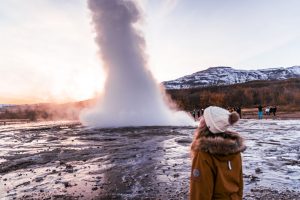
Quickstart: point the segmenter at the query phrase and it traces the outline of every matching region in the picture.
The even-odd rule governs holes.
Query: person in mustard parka
[[[190,200],[241,200],[243,196],[243,179],[241,154],[246,148],[243,141],[243,138],[237,133],[227,130],[227,128],[235,123],[239,120],[239,115],[235,112],[230,113],[230,112],[222,108],[214,106],[210,106],[204,110],[203,118],[201,117],[199,126],[195,132],[195,136],[191,145],[192,157],[192,165],[190,185]]]

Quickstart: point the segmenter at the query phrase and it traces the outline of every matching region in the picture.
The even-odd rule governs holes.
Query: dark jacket
[[[228,132],[215,135],[211,133],[206,136],[201,136],[200,141],[199,150],[195,152],[192,162],[192,167],[190,189],[190,199],[193,200],[222,200],[241,200],[243,195],[243,180],[242,167],[241,152],[245,150],[246,148],[243,143],[243,139],[236,133]]]

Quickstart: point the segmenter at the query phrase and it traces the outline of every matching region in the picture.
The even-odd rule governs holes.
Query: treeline
[[[92,104],[92,100],[88,100],[86,101],[77,102],[73,103],[57,104],[39,104],[27,105],[11,106],[5,107],[0,109],[0,120],[3,119],[27,119],[31,121],[42,120],[77,120],[79,117],[81,110],[87,107],[91,104]]]
[[[171,90],[167,90],[167,92],[180,108],[186,110],[192,110],[196,108],[204,108],[210,105],[216,105],[224,107],[233,107],[237,106],[246,107],[252,107],[256,106],[260,104],[264,106],[271,105],[282,106],[289,107],[295,109],[295,108],[300,110],[300,79],[298,78],[296,79],[292,79],[276,81],[254,81],[245,83],[226,86],[216,86],[210,87],[189,89]]]
[[[38,119],[48,119],[52,117],[52,115],[46,111],[42,110],[26,109],[13,109],[6,108],[8,109],[3,109],[3,110],[0,114],[0,119],[27,119],[31,121],[35,121]]]

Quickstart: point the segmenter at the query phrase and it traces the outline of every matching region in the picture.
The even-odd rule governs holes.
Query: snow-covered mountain
[[[162,82],[166,89],[178,89],[191,88],[204,87],[216,85],[229,85],[238,83],[242,83],[250,81],[259,80],[282,80],[292,78],[300,78],[300,66],[296,66],[285,68],[274,68],[255,70],[238,70],[231,67],[225,67],[222,66],[218,67],[212,67],[205,70],[194,73],[174,80]]]

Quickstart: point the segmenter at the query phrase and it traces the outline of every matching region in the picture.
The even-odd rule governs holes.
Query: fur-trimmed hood
[[[223,133],[213,134],[208,131],[201,135],[201,136],[199,140],[199,150],[202,151],[215,155],[225,156],[235,154],[241,152],[242,152],[247,148],[244,144],[244,139],[237,133],[228,131]]]

